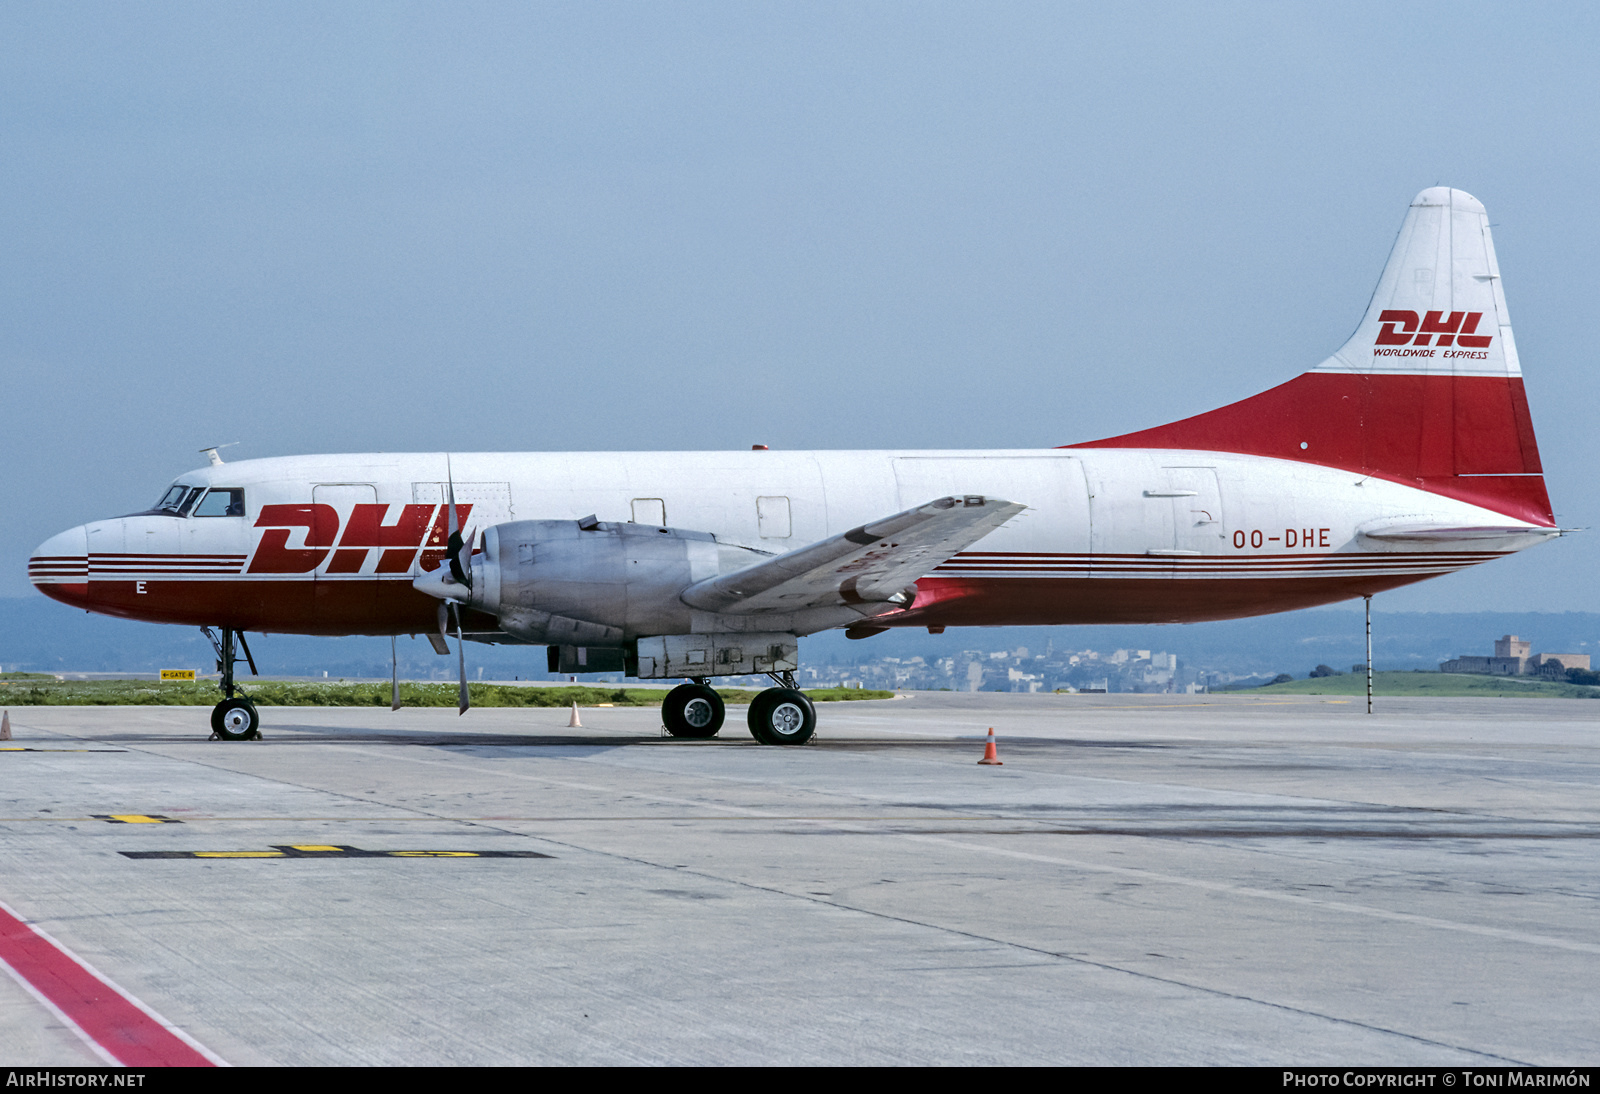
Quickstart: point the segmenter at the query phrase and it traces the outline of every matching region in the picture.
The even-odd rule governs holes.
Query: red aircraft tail
[[[1412,203],[1363,321],[1348,342],[1329,359],[1293,380],[1236,403],[1164,426],[1069,447],[1155,448],[1220,451],[1309,462],[1380,477],[1469,502],[1535,524],[1554,526],[1487,218],[1483,205],[1464,191],[1435,186],[1420,193]]]

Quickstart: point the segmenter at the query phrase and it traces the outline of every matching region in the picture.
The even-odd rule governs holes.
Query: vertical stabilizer
[[[1513,517],[1548,526],[1553,522],[1486,212],[1480,201],[1463,191],[1434,186],[1414,198],[1368,308],[1354,335],[1336,353],[1302,376],[1247,400],[1175,423],[1079,446],[1215,450],[1311,462],[1382,477],[1478,504]]]
[[[1435,186],[1421,192],[1413,201],[1362,322],[1348,343],[1314,370],[1320,372],[1373,373],[1506,377],[1521,377],[1487,216],[1483,205],[1464,191]]]

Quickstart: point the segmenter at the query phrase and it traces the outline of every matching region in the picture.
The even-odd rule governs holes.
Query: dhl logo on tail
[[[1458,346],[1470,349],[1487,349],[1494,336],[1474,334],[1484,313],[1452,311],[1446,319],[1443,311],[1427,311],[1420,320],[1417,312],[1405,310],[1383,310],[1378,318],[1382,325],[1375,341],[1376,346],[1428,346],[1431,339],[1437,336],[1436,347]]]

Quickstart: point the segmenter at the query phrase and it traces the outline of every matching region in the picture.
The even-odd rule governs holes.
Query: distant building
[[[1562,670],[1575,668],[1587,671],[1591,670],[1590,655],[1586,654],[1566,653],[1543,653],[1534,656],[1531,660],[1533,665],[1533,671],[1537,672],[1548,666],[1558,663]]]
[[[1507,635],[1495,641],[1495,657],[1506,659],[1527,659],[1531,653],[1531,642],[1520,640],[1516,635]]]
[[[1024,673],[1014,668],[1008,668],[1008,683],[1011,691],[1032,693],[1040,691],[1042,685],[1042,678],[1036,674]]]
[[[1440,672],[1509,676],[1524,675],[1553,675],[1567,669],[1578,668],[1586,671],[1590,669],[1590,654],[1552,653],[1531,654],[1531,643],[1520,639],[1515,635],[1506,635],[1494,642],[1495,656],[1463,656],[1440,664]]]

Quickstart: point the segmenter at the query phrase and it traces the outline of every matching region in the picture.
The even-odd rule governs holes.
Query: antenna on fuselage
[[[222,466],[224,462],[219,453],[222,448],[235,446],[241,442],[230,442],[225,444],[203,448],[199,451],[208,456],[211,466]]]

